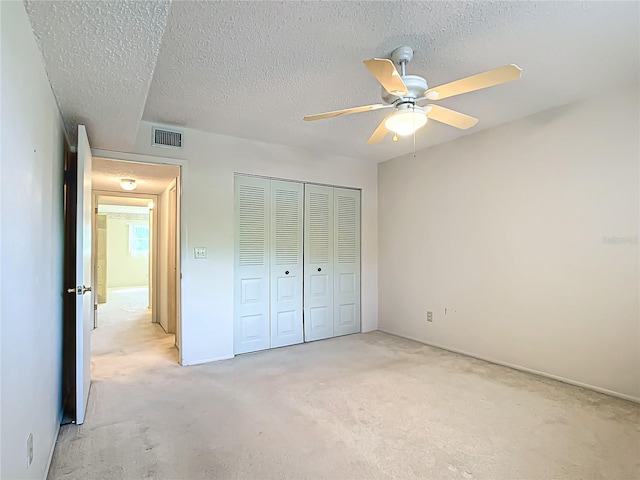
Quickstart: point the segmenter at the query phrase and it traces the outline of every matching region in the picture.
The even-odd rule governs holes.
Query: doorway
[[[180,166],[148,164],[94,157],[92,178],[94,199],[93,244],[94,286],[96,284],[94,327],[92,353],[96,355],[108,355],[122,348],[140,349],[149,344],[150,339],[161,339],[172,346],[166,353],[174,361],[179,361],[180,300],[179,219],[179,204]]]
[[[153,212],[156,196],[142,197],[125,197],[96,195],[97,208],[94,239],[95,255],[94,265],[97,305],[94,328],[101,327],[118,321],[119,315],[123,319],[127,318],[126,313],[138,312],[142,315],[148,315],[150,323],[153,318],[153,308],[151,283],[152,277],[153,252],[152,248]]]

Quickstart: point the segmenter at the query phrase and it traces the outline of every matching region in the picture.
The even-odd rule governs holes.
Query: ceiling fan
[[[390,108],[395,110],[383,119],[368,140],[368,145],[380,142],[390,130],[394,132],[394,140],[397,140],[397,135],[410,135],[426,124],[428,118],[460,129],[472,128],[479,120],[475,118],[434,104],[423,105],[424,102],[439,100],[453,96],[509,82],[520,78],[521,70],[518,66],[511,64],[435,87],[429,88],[425,79],[419,75],[406,75],[406,65],[413,57],[413,48],[403,46],[394,50],[391,55],[391,59],[374,58],[363,62],[382,86],[382,100],[386,102],[305,116],[304,121],[310,121],[350,114]],[[396,68],[395,64],[400,65],[400,74]]]

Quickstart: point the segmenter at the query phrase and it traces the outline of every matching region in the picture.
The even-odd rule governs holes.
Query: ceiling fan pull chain
[[[414,157],[415,159],[416,149],[416,131],[414,131],[413,134],[413,151]]]
[[[417,128],[413,133],[413,156],[415,159],[416,153],[416,134]],[[413,109],[415,112],[415,102],[413,105]],[[414,125],[415,123],[415,116],[414,118]]]

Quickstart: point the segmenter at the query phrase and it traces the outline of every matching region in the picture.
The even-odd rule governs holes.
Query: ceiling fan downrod
[[[412,60],[414,53],[413,48],[406,46],[396,48],[391,55],[391,60],[397,64],[401,67],[401,75],[403,78],[406,74],[406,64]]]

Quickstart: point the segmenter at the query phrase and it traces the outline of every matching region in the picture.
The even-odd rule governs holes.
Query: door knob
[[[88,292],[92,292],[92,288],[90,285],[89,287],[82,285],[84,286],[73,287],[75,288],[68,288],[66,292],[71,294],[75,293],[79,295],[83,295]]]
[[[318,268],[317,271],[320,272],[321,272],[321,268]]]

